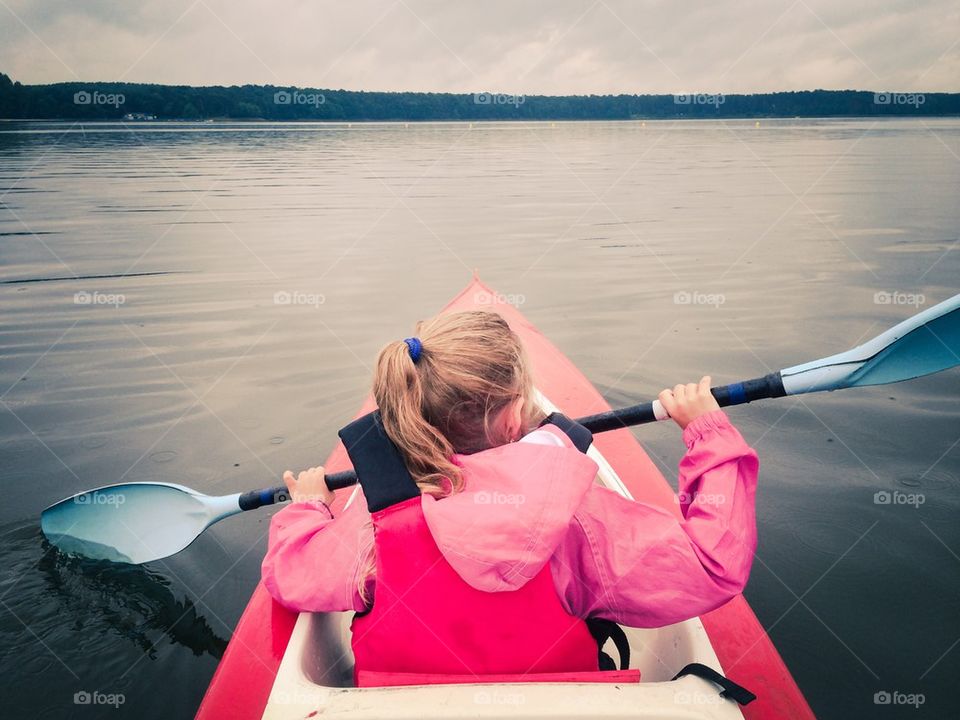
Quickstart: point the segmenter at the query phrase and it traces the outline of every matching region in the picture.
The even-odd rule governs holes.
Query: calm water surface
[[[840,351],[957,292],[960,275],[960,120],[799,121],[500,125],[68,124],[0,124],[0,465],[5,501],[0,507],[4,565],[0,582],[0,664],[5,712],[21,717],[188,717],[195,709],[258,576],[271,511],[230,519],[171,560],[136,569],[65,560],[41,540],[37,517],[44,506],[84,488],[121,481],[168,480],[218,494],[275,483],[284,469],[320,463],[366,392],[375,350],[445,304],[474,271],[515,303],[586,373],[614,406],[648,398],[664,387],[709,373],[721,384]],[[960,375],[954,371],[906,384],[764,403],[730,411],[761,457],[760,548],[746,595],[821,717],[953,717],[960,658],[960,487]],[[676,428],[665,424],[636,432],[671,481],[683,449]],[[124,694],[121,709],[76,706],[72,695],[81,690]],[[923,707],[877,707],[872,698],[879,691],[925,694]],[[919,506],[875,504],[879,491],[919,494]]]

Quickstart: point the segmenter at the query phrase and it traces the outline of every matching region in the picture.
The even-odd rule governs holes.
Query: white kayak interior
[[[687,664],[697,662],[723,672],[704,627],[698,618],[658,629],[625,628],[631,649],[631,667],[641,670],[640,684],[544,683],[439,685],[389,688],[355,688],[352,679],[354,661],[350,641],[350,625],[353,613],[300,613],[278,672],[263,716],[264,720],[286,720],[309,717],[338,717],[354,719],[409,718],[578,718],[590,717],[619,718],[691,718],[725,720],[743,718],[737,703],[720,697],[717,686],[691,675],[672,682],[674,675]],[[600,465],[599,482],[627,497],[631,496],[613,468],[594,446],[588,453]],[[540,404],[547,413],[558,409],[541,395]],[[610,642],[605,650],[616,660],[617,653]]]

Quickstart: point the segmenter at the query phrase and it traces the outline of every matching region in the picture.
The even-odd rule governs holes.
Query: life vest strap
[[[598,663],[601,671],[628,670],[630,662],[630,646],[625,632],[621,626],[610,620],[599,618],[587,618],[586,622],[588,629],[596,642],[598,647]],[[612,640],[617,650],[620,662],[618,667],[614,661],[603,649],[608,639]]]
[[[371,513],[419,496],[420,490],[407,469],[398,449],[385,433],[379,410],[363,416],[341,429],[338,433],[352,462]]]
[[[565,433],[577,449],[582,453],[586,453],[592,443],[593,439],[592,433],[584,426],[571,419],[559,412],[554,412],[549,415],[541,422],[540,426],[542,427],[547,424],[552,424]]]

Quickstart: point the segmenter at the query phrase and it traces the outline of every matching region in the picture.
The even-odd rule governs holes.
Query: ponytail
[[[408,469],[422,490],[430,490],[441,485],[445,476],[459,489],[460,479],[459,470],[450,459],[454,452],[452,445],[439,430],[425,419],[423,411],[424,399],[423,384],[407,343],[403,341],[395,341],[383,348],[378,359],[374,392],[386,432],[400,450]],[[423,357],[428,353],[422,349],[420,362],[429,362]]]
[[[423,492],[439,495],[462,489],[462,475],[452,456],[456,453],[468,454],[506,443],[515,438],[502,437],[495,421],[499,413],[519,398],[524,398],[523,432],[532,429],[542,416],[534,406],[533,387],[520,341],[500,315],[490,312],[471,311],[441,316],[417,325],[417,338],[392,342],[382,349],[377,359],[373,391],[387,434],[399,449],[411,474]]]

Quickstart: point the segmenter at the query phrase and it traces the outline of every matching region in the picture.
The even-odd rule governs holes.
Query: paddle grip
[[[357,475],[351,470],[334,473],[326,474],[325,479],[328,488],[332,490],[337,490],[357,484]]]
[[[712,388],[711,392],[721,407],[741,404],[764,398],[782,397],[786,395],[780,372],[774,372],[765,376],[723,386]],[[657,421],[652,401],[579,419],[578,422],[594,433],[598,433]]]
[[[266,488],[247,492],[240,495],[238,502],[240,509],[244,511],[250,510],[280,502],[284,502],[290,499],[289,492],[285,486],[276,486],[278,487]]]
[[[781,374],[778,370],[765,376],[710,389],[711,392],[721,407],[743,404],[760,399],[782,397],[786,395],[782,380]]]

